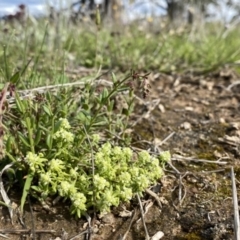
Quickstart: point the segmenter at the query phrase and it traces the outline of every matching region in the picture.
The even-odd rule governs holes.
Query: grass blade
[[[30,174],[28,174],[25,182],[23,191],[21,199],[21,204],[20,208],[21,212],[23,212],[23,208],[25,204],[27,196],[31,187],[31,185],[34,175],[30,170],[29,173]]]

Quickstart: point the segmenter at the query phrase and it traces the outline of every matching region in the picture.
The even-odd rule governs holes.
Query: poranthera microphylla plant
[[[54,94],[50,92],[35,95],[34,99],[20,98],[14,87],[11,87],[11,94],[15,96],[16,105],[12,110],[15,117],[6,114],[6,132],[4,136],[6,160],[15,162],[16,167],[15,172],[22,171],[21,175],[25,176],[21,205],[22,211],[28,193],[44,202],[47,197],[58,195],[71,201],[71,213],[79,217],[91,208],[101,212],[109,212],[112,206],[117,206],[121,202],[128,201],[137,193],[141,194],[147,187],[157,181],[163,174],[162,167],[170,158],[169,152],[164,152],[156,157],[150,155],[147,151],[133,152],[129,144],[124,146],[125,135],[119,135],[122,140],[121,145],[112,137],[120,131],[124,132],[128,125],[129,117],[133,110],[133,95],[134,87],[130,87],[129,84],[139,81],[144,98],[149,94],[149,87],[147,76],[134,72],[122,80],[118,81],[113,73],[113,83],[111,87],[104,87],[100,93],[93,90],[94,86],[87,84],[80,96],[79,100],[75,105],[71,92],[64,91],[60,94]],[[114,97],[123,89],[130,92],[125,96],[127,103],[127,110],[123,113],[113,114]],[[108,128],[108,138],[101,137]],[[79,102],[83,106],[79,108]]]

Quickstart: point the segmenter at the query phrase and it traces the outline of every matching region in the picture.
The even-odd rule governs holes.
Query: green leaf
[[[78,119],[83,122],[85,122],[86,118],[85,114],[82,112],[81,111],[78,115]]]
[[[97,103],[97,104],[101,104],[102,102],[102,94],[100,94],[98,98],[97,96],[95,99]]]
[[[49,130],[45,127],[41,125],[39,125],[39,128],[45,131],[45,132],[49,132]]]
[[[122,109],[122,114],[128,116],[129,116],[129,110],[125,108]]]
[[[9,208],[12,208],[12,206],[7,204],[4,202],[0,201],[0,205],[2,205]]]
[[[20,132],[18,132],[18,136],[23,144],[27,147],[30,147],[30,143],[29,143],[27,138]]]
[[[37,133],[35,137],[34,142],[35,146],[39,144],[40,140],[41,140],[42,132],[40,128],[38,128]]]
[[[27,178],[25,182],[23,191],[21,199],[21,204],[20,208],[21,212],[23,212],[23,208],[25,204],[27,195],[28,195],[29,191],[31,187],[31,185],[34,175],[33,173],[29,171],[28,176],[27,174]]]
[[[107,108],[108,112],[112,112],[114,104],[114,102],[116,101],[112,100],[108,102]]]
[[[116,83],[117,82],[116,75],[112,72],[111,71],[111,75],[112,77],[113,83]]]
[[[48,106],[44,105],[43,108],[44,111],[50,116],[52,116],[53,115],[51,110]]]
[[[55,125],[53,131],[54,129],[54,133],[58,131],[60,129],[61,123],[63,121],[58,121]]]
[[[10,82],[14,84],[19,80],[20,76],[20,71],[16,72],[10,79]]]
[[[40,187],[36,186],[31,186],[31,189],[35,190],[35,191],[40,193],[41,191]]]
[[[25,113],[25,107],[21,99],[20,99],[18,94],[16,93],[15,95],[17,108],[21,113]]]
[[[5,152],[9,159],[13,162],[17,162],[17,160],[13,157],[15,156],[13,156],[7,151],[5,151]]]
[[[107,97],[108,99],[108,92],[107,88],[104,88],[102,94],[101,92],[102,98],[101,96],[102,100],[103,102]]]
[[[25,120],[27,128],[30,129],[31,127],[31,121],[30,117],[26,117]]]
[[[31,58],[21,71],[17,71],[10,79],[10,82],[16,85],[19,83],[21,77],[25,72],[27,68],[32,60]]]
[[[93,127],[101,126],[106,125],[107,121],[103,120],[104,121],[100,121],[93,124]]]
[[[6,150],[9,152],[13,150],[13,147],[12,146],[14,142],[14,138],[11,136],[9,136],[6,143]]]
[[[46,143],[49,149],[51,150],[52,148],[52,143],[53,139],[51,135],[52,134],[48,134],[46,139]]]
[[[88,110],[89,108],[89,104],[83,104],[82,107],[84,110]]]

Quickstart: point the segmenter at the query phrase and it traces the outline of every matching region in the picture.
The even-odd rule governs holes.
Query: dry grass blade
[[[8,239],[10,239],[10,238],[2,234],[0,234],[0,237]]]
[[[160,146],[164,144],[166,142],[172,137],[173,137],[173,135],[177,132],[173,132],[170,134],[158,144]]]
[[[27,98],[35,98],[37,93],[41,94],[46,92],[49,91],[56,91],[62,88],[68,88],[76,86],[79,86],[83,88],[87,83],[91,84],[93,86],[104,85],[102,86],[110,87],[114,84],[113,83],[104,79],[95,80],[93,79],[89,79],[91,80],[83,81],[79,81],[71,83],[59,84],[57,84],[45,86],[29,89],[23,90],[18,90],[17,92],[19,93],[20,97],[20,99]],[[14,103],[15,101],[15,97],[10,97],[10,92],[9,92],[6,90],[7,101],[10,103]]]
[[[200,162],[213,164],[224,165],[225,165],[229,162],[223,161],[220,160],[224,159],[229,159],[228,157],[226,158],[222,158],[224,157],[217,159],[219,160],[213,161],[214,160],[200,159],[192,157],[184,157],[177,154],[174,154],[172,158],[171,159],[171,160],[176,161],[176,160],[179,161],[187,161]]]
[[[31,229],[0,229],[0,233],[7,234],[19,234],[17,235],[26,234],[31,234]],[[53,234],[57,232],[54,230],[47,230],[41,229],[43,230],[36,230],[35,232],[38,234],[44,234],[42,233]]]
[[[234,170],[232,166],[231,169],[231,173],[232,189],[233,200],[234,212],[234,228],[235,236],[235,240],[240,240],[240,234],[239,217],[238,200],[237,196],[237,192],[235,179]]]
[[[2,171],[0,173],[0,191],[2,198],[6,205],[8,205],[8,208],[11,220],[12,220],[13,214],[13,209],[11,207],[11,203],[10,199],[9,199],[7,194],[4,188],[3,182],[2,179],[2,175],[4,172],[6,170],[12,166],[14,164],[12,163],[7,165],[2,169]]]

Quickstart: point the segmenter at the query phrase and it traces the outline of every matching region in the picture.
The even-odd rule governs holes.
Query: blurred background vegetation
[[[202,1],[190,0],[179,1],[175,0],[105,0],[99,1],[87,0],[72,1],[65,2],[57,1],[55,5],[47,4],[45,14],[41,16],[30,15],[27,5],[21,4],[16,12],[2,17],[1,30],[4,34],[0,35],[0,44],[6,48],[5,52],[9,61],[8,69],[13,72],[26,65],[29,59],[33,59],[30,79],[34,79],[34,84],[41,83],[44,77],[44,84],[51,81],[50,76],[55,75],[55,81],[68,81],[67,75],[74,79],[80,67],[108,69],[118,69],[122,72],[132,69],[147,71],[178,72],[188,71],[192,72],[203,73],[227,66],[234,67],[238,72],[240,59],[239,50],[240,42],[239,33],[239,16],[240,8],[237,1],[206,0]],[[100,11],[101,23],[96,26],[96,11]],[[0,62],[3,66],[3,59],[4,50],[0,54]]]

